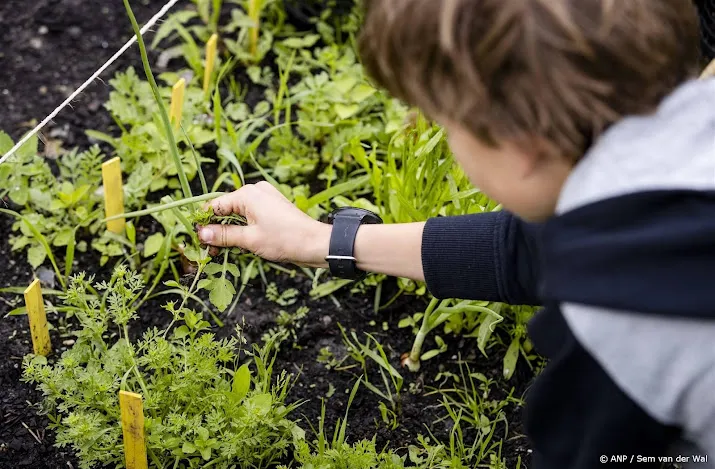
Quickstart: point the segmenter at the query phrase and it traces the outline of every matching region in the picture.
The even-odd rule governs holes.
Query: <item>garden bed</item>
[[[443,335],[447,351],[425,362],[416,374],[400,366],[401,355],[411,349],[415,337],[411,327],[403,327],[405,319],[426,309],[430,299],[423,295],[405,294],[379,312],[374,311],[375,286],[368,286],[363,294],[342,287],[331,296],[311,298],[312,280],[291,265],[268,269],[265,283],[260,276],[250,280],[234,308],[219,314],[224,326],[211,325],[218,338],[232,336],[235,325],[241,325],[249,343],[256,343],[277,324],[281,310],[294,316],[302,306],[309,308],[306,316],[289,325],[289,338],[282,343],[275,367],[296,375],[287,402],[306,401],[290,415],[313,439],[311,425],[317,429],[323,397],[326,404],[325,422],[327,435],[331,435],[336,422],[345,416],[349,394],[359,374],[359,366],[326,366],[325,349],[340,359],[348,353],[340,327],[364,341],[368,331],[383,347],[391,365],[404,377],[395,428],[386,425],[378,408],[381,398],[364,386],[359,389],[348,413],[347,440],[351,443],[375,437],[378,449],[387,446],[402,455],[429,431],[440,441],[448,444],[453,424],[440,404],[443,394],[432,389],[460,387],[448,378],[462,374],[466,363],[472,373],[482,373],[491,383],[483,399],[481,389],[472,390],[476,410],[503,402],[504,421],[493,422],[493,445],[481,463],[493,467],[530,467],[530,451],[521,426],[521,407],[517,404],[535,375],[526,360],[520,359],[516,370],[508,380],[503,377],[503,361],[511,339],[509,329],[498,328],[488,345],[487,358],[478,350],[476,337]],[[3,25],[0,70],[0,128],[16,140],[27,130],[25,123],[45,116],[130,37],[129,22],[121,2],[60,0],[10,1],[0,6],[0,21]],[[35,405],[43,398],[32,385],[21,382],[23,356],[32,351],[26,315],[4,317],[22,304],[20,295],[0,294],[0,445],[0,466],[43,468],[79,467],[71,448],[55,448],[53,431],[47,430],[48,418],[37,416]],[[107,101],[111,87],[99,80],[69,109],[65,109],[44,132],[52,148],[39,147],[51,159],[59,147],[87,149],[91,143],[84,131],[90,129],[114,135],[119,131],[103,104]],[[0,260],[0,287],[26,287],[34,276],[24,251],[11,251],[12,218],[0,214]],[[135,338],[151,327],[167,327],[172,316],[161,307],[167,296],[144,302],[129,330]],[[48,319],[54,328],[51,337],[56,356],[73,345],[77,320],[49,312]],[[94,274],[98,281],[110,279],[114,260],[100,267],[100,254],[90,249],[76,255],[72,271]],[[104,76],[104,80],[131,65],[141,75],[141,62],[135,45]],[[143,217],[137,224],[137,241],[143,242],[162,227],[152,219]],[[151,1],[132,5],[140,23],[147,20],[164,2]],[[319,163],[305,181],[316,193],[325,183],[319,176],[327,167]],[[384,279],[380,290],[383,304],[399,290],[396,279]],[[267,298],[267,284],[274,283],[279,293],[295,288],[295,296],[288,299]],[[249,102],[255,87],[242,70],[234,72],[239,85],[249,88],[245,99]],[[215,165],[206,165],[204,171],[209,187],[219,174]],[[478,431],[462,422],[465,442]],[[371,367],[368,375],[379,383],[378,368]],[[215,148],[210,145],[200,152],[215,158]],[[435,347],[434,334],[425,343],[425,350]],[[22,209],[6,197],[5,202],[13,211]],[[200,189],[197,177],[191,182],[194,190]],[[111,154],[111,147],[102,142],[102,149]],[[158,51],[149,53],[155,65]],[[159,195],[154,194],[146,200],[158,201]],[[40,268],[52,269],[47,261]],[[93,237],[83,234],[90,245]]]

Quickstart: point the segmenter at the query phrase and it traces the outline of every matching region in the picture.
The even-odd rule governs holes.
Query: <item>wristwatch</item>
[[[335,210],[328,215],[328,223],[333,226],[330,239],[329,254],[325,259],[328,263],[332,275],[339,278],[354,279],[360,279],[367,274],[357,268],[354,253],[354,245],[358,229],[363,224],[382,224],[383,220],[376,214],[368,210],[352,207],[343,207]]]

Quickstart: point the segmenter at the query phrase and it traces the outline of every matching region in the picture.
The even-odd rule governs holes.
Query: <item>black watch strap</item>
[[[330,221],[333,226],[329,249],[329,254],[326,258],[332,275],[339,278],[354,279],[360,279],[366,274],[357,268],[354,253],[354,246],[358,230],[362,224],[374,224],[383,222],[376,214],[365,210],[348,208],[343,208],[331,214]]]

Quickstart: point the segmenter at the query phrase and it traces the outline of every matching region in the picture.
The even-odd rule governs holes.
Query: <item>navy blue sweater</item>
[[[422,260],[426,284],[431,293],[438,298],[457,298],[501,302],[511,304],[540,305],[537,286],[539,265],[538,258],[538,235],[544,226],[527,223],[510,213],[504,211],[453,217],[433,218],[428,220],[424,229],[422,247]]]
[[[618,467],[637,462],[639,467],[659,467],[659,458],[685,455],[697,469],[715,468],[715,461],[701,462],[715,450],[715,234],[715,79],[684,83],[650,115],[629,117],[613,125],[593,146],[570,174],[559,196],[555,215],[541,225],[529,224],[506,212],[429,219],[423,234],[422,259],[427,286],[435,297],[470,299],[544,306],[527,325],[535,349],[549,361],[528,391],[523,422],[533,450],[533,469],[602,469],[604,456]]]

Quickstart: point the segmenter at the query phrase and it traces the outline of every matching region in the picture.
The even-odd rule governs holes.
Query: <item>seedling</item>
[[[142,397],[140,394],[132,393],[123,390],[119,392],[119,400],[121,412],[121,422],[123,433],[124,448],[126,469],[147,469],[148,465],[145,442],[145,433]]]
[[[454,306],[450,306],[453,300],[440,300],[433,298],[429,304],[422,317],[422,322],[410,352],[402,355],[402,365],[408,367],[410,371],[417,372],[420,368],[422,360],[427,360],[445,351],[444,342],[440,340],[439,348],[422,354],[422,346],[429,332],[443,324],[453,315],[466,312],[481,313],[484,317],[484,324],[488,327],[483,334],[491,334],[495,325],[503,320],[503,317],[491,309],[478,305],[473,302],[465,301],[460,302]]]
[[[108,219],[124,213],[124,199],[120,158],[116,157],[102,164],[102,174],[104,189],[105,215]],[[120,234],[124,232],[125,228],[125,218],[117,217],[107,223],[107,230],[116,234]]]
[[[24,294],[31,332],[34,354],[39,355],[46,356],[50,354],[52,350],[46,316],[39,279],[35,279],[25,291]]]
[[[383,420],[393,430],[397,427],[398,423],[397,417],[400,411],[400,394],[404,381],[402,376],[391,364],[383,348],[373,335],[365,333],[368,339],[364,345],[359,341],[354,331],[351,331],[352,342],[343,327],[339,324],[343,339],[351,357],[361,365],[364,373],[364,382],[365,386],[389,404],[389,409],[382,402],[380,408]],[[368,375],[368,358],[378,365],[378,372],[382,382],[382,388],[369,382]]]

